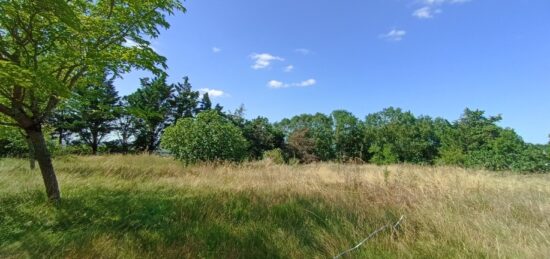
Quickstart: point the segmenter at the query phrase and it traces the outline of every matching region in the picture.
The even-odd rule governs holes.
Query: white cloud
[[[380,37],[385,39],[389,41],[401,41],[406,34],[406,31],[402,30],[392,29],[392,30],[385,34],[380,35]]]
[[[289,72],[293,71],[294,67],[293,65],[289,65],[287,66],[282,70],[285,72]]]
[[[299,83],[293,85],[296,86],[301,87],[305,87],[312,86],[316,84],[316,80],[314,79],[310,79],[303,81]]]
[[[198,90],[200,91],[199,92],[203,94],[207,92],[210,97],[218,97],[227,96],[227,94],[222,90],[206,88],[202,88]]]
[[[222,51],[221,49],[217,47],[213,47],[212,50],[213,53],[218,53]]]
[[[314,79],[309,79],[301,82],[293,83],[285,83],[277,80],[273,80],[269,81],[267,85],[268,85],[269,88],[278,89],[282,88],[299,87],[307,87],[315,85],[318,82]]]
[[[277,89],[278,88],[284,88],[288,87],[288,85],[283,83],[283,82],[275,80],[271,80],[268,82],[268,86],[271,88]]]
[[[304,48],[299,48],[294,50],[296,51],[294,52],[297,52],[304,55],[307,55],[311,53],[311,50]]]
[[[266,68],[270,66],[272,61],[284,61],[284,59],[283,58],[266,53],[258,54],[255,53],[250,55],[250,58],[254,60],[254,64],[252,66],[253,69],[257,70]]]
[[[414,11],[412,15],[417,18],[422,19],[427,19],[432,18],[437,14],[441,13],[442,11],[439,7],[444,5],[453,4],[461,4],[472,1],[470,0],[423,0],[419,2],[424,6]]]
[[[433,18],[435,14],[438,14],[442,12],[441,9],[435,9],[429,6],[426,6],[415,10],[412,15],[420,19],[428,19]]]

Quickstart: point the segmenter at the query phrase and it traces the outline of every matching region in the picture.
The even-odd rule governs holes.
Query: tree
[[[118,102],[119,111],[119,115],[115,123],[115,131],[118,137],[118,143],[120,146],[121,150],[125,155],[129,150],[130,146],[130,142],[137,132],[137,130],[134,124],[134,119],[131,115],[128,110],[128,104],[126,100],[122,100]]]
[[[359,119],[349,112],[344,110],[336,110],[331,113],[331,117],[333,121],[334,129],[334,139],[335,151],[337,158],[341,161],[357,158],[362,159],[363,157],[363,132],[361,123]]]
[[[313,115],[305,114],[295,116],[290,119],[284,119],[275,125],[284,132],[286,136],[290,136],[294,132],[301,129],[307,129],[309,137],[313,139],[315,146],[314,155],[320,160],[327,161],[335,158],[333,138],[333,122],[331,118],[321,113],[317,113]]]
[[[101,0],[94,1],[80,0],[69,1],[61,0],[38,1],[32,0],[1,0],[0,5],[0,72],[0,111],[15,122],[4,122],[22,128],[32,142],[44,182],[49,200],[60,200],[60,195],[58,183],[43,133],[43,123],[62,99],[69,96],[74,87],[107,72],[115,76],[134,68],[150,70],[158,74],[162,73],[161,67],[165,67],[165,58],[155,53],[147,39],[157,37],[160,29],[170,27],[165,17],[175,11],[184,9],[179,0],[133,0],[123,1]],[[133,42],[135,46],[126,43]]]
[[[368,146],[369,155],[368,156],[370,161],[379,164],[385,164],[402,162],[417,163],[432,163],[436,157],[439,144],[432,119],[428,117],[421,117],[417,118],[410,112],[404,112],[400,109],[391,107],[380,112],[371,114],[366,117],[365,124],[365,145]]]
[[[70,113],[67,106],[68,100],[63,100],[48,118],[46,123],[54,127],[52,134],[52,138],[58,137],[57,138],[59,146],[63,146],[63,140],[68,145],[72,133],[70,129],[73,122],[74,116],[70,116]]]
[[[117,105],[119,100],[118,94],[113,85],[113,81],[105,81],[101,83],[93,83],[77,87],[71,99],[69,99],[66,109],[72,121],[70,129],[74,132],[79,135],[81,140],[85,142],[92,150],[92,154],[96,155],[99,145],[104,138],[115,129],[115,120],[119,117],[120,109]]]
[[[128,104],[127,111],[136,119],[135,123],[138,132],[135,145],[140,149],[145,151],[152,152],[156,150],[158,146],[161,133],[169,123],[172,117],[173,107],[173,87],[167,84],[165,75],[151,80],[148,78],[141,79],[141,88],[126,98]]]
[[[174,122],[181,118],[189,118],[194,116],[198,111],[197,107],[199,103],[198,99],[199,97],[199,91],[193,91],[188,77],[183,77],[183,83],[177,83],[173,85],[174,90],[175,94],[173,101],[174,117]]]
[[[199,111],[207,111],[212,109],[212,103],[210,98],[208,92],[205,92],[202,97],[202,98],[200,102]]]
[[[166,149],[176,156],[176,158],[181,160],[188,164],[198,162],[221,161],[241,161],[245,158],[248,144],[246,140],[243,136],[241,130],[230,121],[222,116],[216,111],[206,111],[201,113],[195,118],[185,118],[181,119],[174,125],[167,128],[162,137],[162,147]]]
[[[502,119],[501,116],[484,116],[485,112],[480,110],[475,110],[465,109],[463,115],[440,135],[441,140],[440,157],[439,159],[442,164],[465,165],[467,159],[470,153],[471,152],[484,149],[489,142],[499,136],[500,128],[495,124]]]
[[[298,159],[302,163],[309,163],[314,162],[320,160],[315,154],[315,139],[311,136],[309,128],[300,128],[293,131],[288,137],[287,144],[288,142],[288,148],[290,152],[292,157]]]
[[[284,135],[281,131],[276,129],[273,125],[269,123],[268,119],[263,117],[258,117],[258,118],[245,122],[242,128],[245,137],[250,144],[249,147],[249,153],[251,158],[256,159],[261,159],[265,151],[272,150],[278,148],[283,148],[284,144]]]

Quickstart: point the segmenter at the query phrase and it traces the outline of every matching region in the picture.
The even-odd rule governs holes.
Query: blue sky
[[[168,58],[170,81],[175,82],[188,75],[195,89],[210,90],[216,101],[231,111],[241,104],[245,105],[247,117],[265,116],[274,121],[301,113],[330,112],[336,109],[346,109],[363,119],[365,115],[392,106],[410,110],[414,113],[456,120],[466,107],[483,109],[490,115],[502,114],[504,119],[500,125],[513,128],[528,142],[547,143],[550,127],[550,0],[354,0],[338,1],[316,0],[232,0],[191,0],[183,3],[189,11],[169,18],[171,28],[152,41],[154,49]],[[132,93],[139,85],[139,77],[148,76],[146,72],[132,72],[116,83],[121,95]]]

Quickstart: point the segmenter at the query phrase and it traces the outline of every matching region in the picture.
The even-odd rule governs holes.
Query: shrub
[[[284,164],[285,162],[284,156],[282,150],[278,148],[277,149],[273,149],[268,151],[265,151],[263,154],[263,159],[265,160],[269,160],[276,164]]]
[[[218,111],[207,111],[201,113],[195,118],[189,118],[181,119],[174,125],[167,128],[164,133],[161,140],[161,146],[172,154],[178,159],[188,164],[190,163],[216,161],[241,161],[246,157],[248,144],[240,129],[225,118],[219,115]]]

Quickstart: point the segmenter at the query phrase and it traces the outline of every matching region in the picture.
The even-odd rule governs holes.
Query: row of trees
[[[169,128],[163,137],[163,147],[186,162],[221,160],[239,161],[245,159],[259,159],[264,154],[273,154],[277,149],[286,160],[296,160],[303,163],[319,161],[366,162],[381,164],[406,163],[452,165],[485,168],[492,170],[505,170],[529,172],[550,172],[550,150],[548,145],[535,145],[526,143],[511,129],[498,126],[501,116],[486,116],[483,111],[466,109],[461,117],[453,123],[441,118],[432,118],[425,116],[416,117],[410,112],[391,107],[369,115],[363,121],[347,111],[337,110],[328,115],[318,113],[313,115],[304,114],[272,124],[265,118],[260,117],[252,120],[245,120],[240,113],[228,114],[219,112],[187,119]],[[249,147],[244,150],[243,137]],[[230,155],[225,155],[226,150],[232,150]]]
[[[293,160],[305,163],[320,161],[365,162],[380,164],[405,163],[457,165],[471,167],[481,167],[493,170],[505,170],[540,172],[550,170],[550,157],[547,146],[527,144],[511,129],[498,126],[501,116],[486,116],[483,111],[466,109],[461,117],[453,123],[441,118],[414,115],[410,112],[391,107],[368,115],[363,121],[346,110],[335,110],[330,115],[320,114],[303,114],[271,124],[267,118],[260,117],[250,120],[244,119],[244,107],[232,112],[225,112],[218,103],[214,108],[207,92],[202,95],[192,89],[189,78],[184,77],[182,83],[168,84],[164,75],[153,79],[144,78],[136,92],[124,97],[119,97],[111,79],[76,87],[70,98],[66,99],[48,120],[48,130],[53,139],[48,141],[51,146],[83,154],[87,153],[96,154],[100,148],[105,152],[153,152],[158,150],[163,133],[163,148],[188,163],[202,161],[225,160],[237,161],[262,159],[267,151],[272,155],[276,149],[285,160]],[[32,148],[21,130],[5,128],[0,134],[0,142],[5,144],[0,151],[5,155],[33,155]]]
[[[59,145],[85,145],[89,147],[79,151],[83,153],[87,150],[93,154],[97,154],[99,148],[103,147],[110,152],[121,152],[142,151],[153,152],[158,149],[160,135],[166,126],[171,124],[182,118],[192,117],[200,112],[212,109],[212,103],[207,92],[202,95],[197,91],[193,91],[188,78],[184,77],[182,83],[168,84],[164,75],[153,79],[145,78],[141,80],[141,86],[137,91],[127,96],[119,97],[111,80],[105,80],[101,83],[89,84],[76,88],[71,97],[62,103],[50,119],[49,123],[54,129],[51,135],[58,139]],[[215,105],[215,109],[222,110],[221,106]]]

